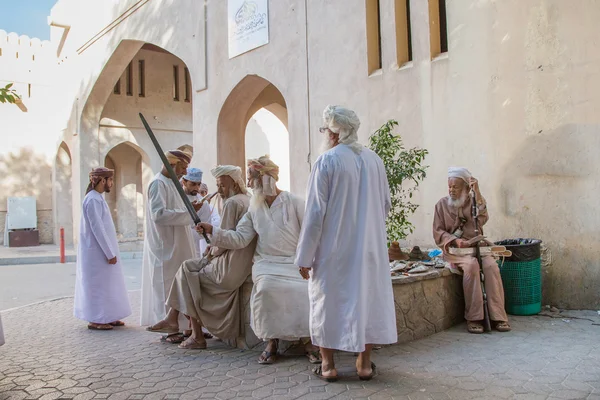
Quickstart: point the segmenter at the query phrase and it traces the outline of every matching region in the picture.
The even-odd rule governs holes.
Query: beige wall
[[[64,140],[71,152],[73,163],[73,198],[75,222],[89,168],[99,162],[117,144],[128,141],[143,150],[152,169],[160,167],[134,114],[119,115],[124,108],[145,109],[143,100],[125,106],[110,94],[115,82],[144,43],[152,43],[178,56],[191,70],[194,92],[191,127],[177,125],[190,123],[168,99],[151,106],[158,119],[148,119],[167,147],[184,144],[191,129],[196,152],[192,164],[207,171],[221,159],[244,164],[244,130],[250,117],[262,104],[264,89],[275,87],[283,98],[290,140],[291,190],[303,195],[311,164],[318,157],[320,115],[326,104],[342,104],[356,110],[361,119],[361,141],[391,117],[401,122],[398,131],[408,145],[428,148],[429,175],[415,200],[421,205],[413,219],[417,231],[407,239],[410,244],[432,245],[431,224],[434,203],[446,193],[446,168],[451,165],[465,165],[479,178],[492,218],[485,232],[492,239],[527,236],[541,238],[552,252],[552,264],[544,269],[544,302],[574,308],[600,308],[600,249],[595,240],[600,222],[593,209],[600,190],[593,173],[597,170],[599,79],[596,60],[600,44],[595,38],[600,11],[593,0],[566,1],[560,0],[455,0],[448,3],[449,53],[432,61],[430,56],[429,15],[427,0],[411,0],[413,62],[397,67],[393,0],[381,0],[382,68],[368,77],[366,47],[365,1],[338,2],[315,0],[293,0],[269,1],[271,43],[230,60],[227,53],[227,1],[206,2],[206,27],[204,1],[140,0],[101,2],[94,0],[61,0],[52,13],[55,20],[72,25],[61,47],[58,80],[63,86],[55,144]],[[52,27],[53,46],[60,47],[62,28]],[[172,117],[177,132],[165,131],[163,123]],[[74,12],[80,6],[87,12]]]

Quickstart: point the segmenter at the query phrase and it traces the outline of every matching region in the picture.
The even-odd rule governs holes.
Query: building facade
[[[52,170],[51,188],[43,190],[44,206],[51,209],[51,231],[68,224],[76,235],[79,210],[91,167],[106,165],[117,168],[117,193],[109,197],[121,240],[137,241],[142,230],[144,194],[148,181],[161,166],[136,114],[144,114],[165,148],[191,145],[195,149],[192,164],[206,171],[218,163],[233,163],[244,167],[246,152],[254,154],[265,148],[285,154],[281,162],[289,163],[289,185],[292,191],[303,196],[310,169],[319,154],[321,114],[327,104],[340,104],[355,110],[361,119],[360,138],[365,144],[369,135],[390,118],[401,122],[398,131],[407,145],[428,148],[428,175],[415,200],[420,206],[413,218],[417,231],[407,239],[410,244],[432,245],[431,225],[434,204],[445,195],[447,166],[466,165],[480,181],[492,217],[485,231],[489,238],[535,237],[543,240],[550,256],[543,270],[544,303],[573,308],[600,307],[600,246],[594,238],[600,227],[594,208],[600,189],[595,175],[600,163],[596,153],[600,136],[598,121],[600,74],[596,61],[600,44],[595,39],[600,9],[593,0],[564,1],[554,0],[268,0],[268,43],[231,58],[229,52],[228,1],[170,0],[59,0],[50,15],[52,72],[49,80],[51,120],[43,134],[53,142],[40,150],[36,139],[29,146],[44,155]],[[261,132],[248,144],[248,128],[269,130],[254,120],[259,112],[275,116],[290,135],[273,147],[272,141],[256,148]],[[258,0],[235,1],[247,18],[264,3]],[[3,47],[0,66],[9,52]]]

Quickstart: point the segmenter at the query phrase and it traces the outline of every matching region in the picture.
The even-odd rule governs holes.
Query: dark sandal
[[[376,366],[374,362],[371,362],[371,367],[372,371],[371,374],[370,374],[366,376],[360,376],[359,374],[359,379],[363,381],[368,381],[372,379],[376,376]]]
[[[125,323],[119,320],[114,322],[109,323],[109,325],[110,325],[114,327],[120,327],[125,326]]]
[[[319,351],[308,351],[304,354],[308,357],[309,363],[314,364],[321,364],[322,362],[321,356]]]
[[[268,365],[273,364],[276,360],[277,350],[274,352],[269,352],[265,350],[261,354],[259,358],[258,363],[262,365]]]
[[[97,330],[102,331],[111,330],[114,328],[109,324],[105,324],[89,323],[88,325],[88,329],[93,330]]]
[[[336,375],[337,376],[325,376],[323,375],[322,366],[320,365],[313,370],[314,375],[318,377],[319,379],[324,380],[331,383],[331,382],[335,382],[340,378]]]
[[[170,333],[172,334],[165,335],[160,338],[161,342],[173,344],[179,344],[183,342],[186,338],[182,333]]]

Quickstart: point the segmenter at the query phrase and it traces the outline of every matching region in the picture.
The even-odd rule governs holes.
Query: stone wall
[[[50,244],[54,243],[54,239],[53,235],[54,225],[52,215],[52,210],[37,210],[37,222],[39,233],[39,238],[40,244]],[[0,211],[0,245],[4,245],[4,236],[7,211]]]
[[[422,338],[449,328],[463,321],[464,307],[464,299],[462,287],[462,277],[452,273],[446,269],[441,269],[419,275],[392,277],[398,335],[398,343],[403,343]],[[241,292],[240,301],[242,309],[241,334],[237,339],[225,341],[231,346],[250,350],[263,344],[254,334],[250,326],[250,297],[253,284],[250,276],[240,290]],[[286,348],[290,343],[284,343],[281,347]]]

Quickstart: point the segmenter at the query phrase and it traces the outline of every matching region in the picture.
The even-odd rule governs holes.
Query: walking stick
[[[197,214],[190,201],[186,195],[177,176],[166,157],[154,134],[143,115],[139,112],[139,117],[140,117],[144,126],[168,173],[170,178],[176,187],[178,193],[181,198],[195,225],[201,222]],[[203,230],[202,235],[208,245],[211,243],[205,232]]]
[[[480,249],[480,241],[477,241],[475,245],[476,258],[479,265],[480,277],[482,293],[483,297],[484,319],[483,324],[484,332],[491,332],[491,323],[489,313],[488,303],[486,291],[485,286],[485,279]],[[471,200],[471,213],[473,220],[475,228],[475,236],[480,236],[480,231],[478,219],[478,214],[475,191],[472,188],[470,192]]]

